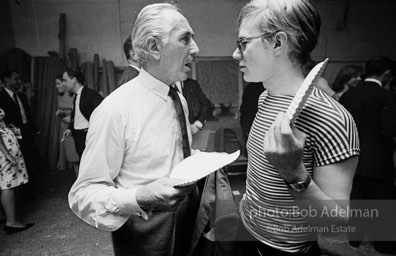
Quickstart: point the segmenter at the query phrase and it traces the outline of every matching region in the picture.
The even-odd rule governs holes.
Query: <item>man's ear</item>
[[[135,54],[134,50],[130,50],[129,55],[130,55],[130,59],[135,62],[138,62],[138,57],[136,53]]]
[[[285,32],[281,31],[279,32],[277,32],[274,37],[274,51],[276,55],[278,55],[285,51],[287,43],[287,36]]]
[[[150,37],[147,41],[147,49],[148,49],[150,54],[155,60],[159,60],[160,58],[160,51],[162,47],[162,42],[158,39],[154,37]]]
[[[389,69],[390,70],[386,70],[383,74],[383,76],[387,77],[391,77],[392,75],[392,71]]]
[[[390,70],[385,71],[381,76],[382,78],[382,82],[386,84],[387,83],[392,80],[392,70],[388,69]]]

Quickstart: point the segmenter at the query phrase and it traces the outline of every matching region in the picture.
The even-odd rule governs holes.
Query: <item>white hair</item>
[[[148,45],[148,41],[153,38],[160,39],[162,40],[168,32],[164,25],[163,18],[162,14],[164,10],[174,10],[180,12],[180,9],[176,6],[172,4],[166,3],[158,3],[145,6],[140,12],[137,18],[133,27],[132,34],[132,44],[134,51],[137,56],[140,64],[146,61],[147,55],[149,52]]]

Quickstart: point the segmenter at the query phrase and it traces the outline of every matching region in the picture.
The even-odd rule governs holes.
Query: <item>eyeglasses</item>
[[[263,33],[255,36],[243,38],[241,38],[236,41],[238,50],[239,50],[242,56],[243,56],[243,52],[246,48],[247,43],[253,40],[253,39],[262,38],[266,38],[274,36],[277,32],[273,32],[275,33]]]

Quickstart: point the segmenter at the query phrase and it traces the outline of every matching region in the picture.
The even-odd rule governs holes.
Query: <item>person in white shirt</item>
[[[175,88],[169,88],[177,81],[184,81],[191,70],[191,63],[200,50],[193,38],[194,33],[187,20],[176,6],[169,4],[152,4],[143,8],[137,18],[132,33],[132,44],[141,65],[140,73],[136,78],[124,84],[107,97],[91,116],[85,151],[81,160],[79,177],[72,187],[69,194],[69,206],[84,221],[101,230],[112,231],[115,255],[186,255],[189,236],[189,223],[193,221],[198,205],[198,192],[195,184],[178,188],[172,187],[181,181],[169,178],[172,169],[184,159],[182,131],[176,111],[176,105],[168,94]],[[179,94],[184,113],[185,120],[189,120],[186,100]],[[191,131],[187,125],[188,140],[191,145]]]
[[[62,75],[62,80],[64,87],[67,92],[75,94],[73,102],[73,108],[71,113],[70,120],[68,128],[64,133],[63,138],[66,139],[73,134],[77,153],[81,159],[85,147],[86,135],[89,127],[89,123],[91,115],[95,108],[102,102],[103,98],[98,92],[85,86],[84,85],[84,77],[81,71],[73,69],[68,68]]]

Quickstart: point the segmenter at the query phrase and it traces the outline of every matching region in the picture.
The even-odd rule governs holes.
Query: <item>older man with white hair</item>
[[[198,203],[198,194],[195,184],[180,188],[173,187],[179,180],[168,178],[173,167],[191,154],[191,131],[186,124],[188,113],[186,101],[172,86],[178,81],[184,81],[191,70],[191,61],[200,50],[193,38],[194,33],[187,20],[176,6],[169,4],[151,4],[142,9],[138,16],[132,31],[132,41],[135,52],[139,58],[141,70],[137,77],[121,86],[105,99],[92,115],[84,153],[81,160],[80,175],[69,193],[69,203],[72,210],[84,221],[101,230],[112,231],[115,255],[186,255],[185,251],[188,244],[190,223],[194,218]]]

